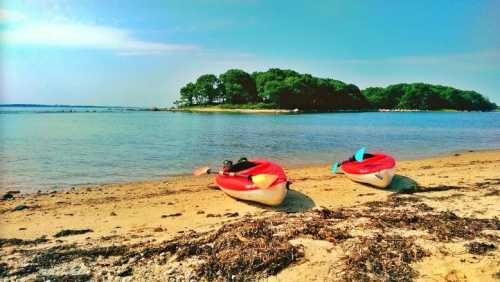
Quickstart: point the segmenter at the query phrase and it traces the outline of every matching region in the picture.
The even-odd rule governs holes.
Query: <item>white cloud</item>
[[[27,17],[22,13],[17,11],[10,10],[0,9],[0,23],[5,22],[18,22],[23,20]]]
[[[197,46],[186,44],[175,44],[151,41],[146,41],[132,36],[128,30],[111,27],[67,22],[57,23],[35,22],[14,27],[2,33],[2,41],[8,45],[23,45],[46,46],[75,48],[102,49],[112,50],[118,53],[143,54],[159,54],[168,52],[197,50]]]

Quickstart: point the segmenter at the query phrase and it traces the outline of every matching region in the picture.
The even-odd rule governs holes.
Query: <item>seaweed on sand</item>
[[[97,257],[101,257],[105,258],[113,256],[120,256],[125,254],[129,249],[125,246],[118,246],[100,247],[88,249],[82,249],[74,248],[74,245],[67,246],[59,246],[50,248],[46,250],[41,251],[34,255],[30,262],[41,267],[46,268],[62,263],[66,262],[71,261],[78,258],[82,258],[94,261]]]
[[[366,204],[367,208],[358,213],[358,216],[369,218],[371,222],[365,227],[382,229],[395,228],[399,228],[411,230],[425,230],[437,239],[443,241],[449,241],[453,239],[465,239],[470,240],[482,235],[481,232],[488,229],[493,230],[500,230],[500,221],[498,218],[488,219],[481,219],[464,217],[460,217],[450,211],[438,212],[434,212],[433,209],[414,196],[408,197],[396,196],[391,197],[386,201],[371,202]]]
[[[498,249],[497,248],[495,244],[494,244],[478,242],[472,242],[470,243],[465,245],[466,248],[469,253],[479,255],[483,255],[490,251]]]
[[[86,233],[93,232],[93,230],[89,229],[64,229],[55,234],[54,237],[58,238],[67,236],[84,234]]]
[[[369,226],[382,229],[391,228],[399,228],[413,230],[422,230],[426,231],[441,241],[449,241],[453,239],[466,239],[470,240],[482,235],[481,232],[488,229],[493,230],[500,230],[500,220],[496,219],[486,219],[466,218],[460,217],[450,211],[435,213],[414,213],[410,211],[403,212],[392,210],[387,210],[375,213],[362,215],[370,218]]]
[[[197,274],[211,280],[217,278],[223,278],[233,280],[244,280],[245,277],[253,277],[273,275],[303,256],[303,251],[300,246],[295,246],[290,244],[286,235],[277,236],[267,220],[263,219],[248,220],[226,225],[210,236],[213,241],[211,244],[203,245],[199,248],[201,258],[205,260],[196,270]]]
[[[29,245],[34,245],[42,243],[48,242],[48,239],[45,237],[47,236],[42,236],[38,238],[33,240],[27,240],[15,238],[11,238],[7,239],[0,238],[0,247],[9,246]]]
[[[332,224],[340,214],[329,210],[324,209],[298,215],[280,214],[254,219],[247,217],[232,223],[227,223],[217,230],[205,233],[189,232],[181,235],[156,247],[146,248],[138,252],[131,253],[126,257],[147,258],[160,255],[165,252],[176,255],[177,261],[182,261],[190,257],[196,257],[200,263],[195,266],[195,274],[208,280],[229,280],[236,281],[263,278],[277,273],[291,264],[303,257],[303,249],[301,245],[293,245],[289,241],[294,238],[301,236],[311,236],[316,239],[326,240],[336,243],[351,237],[346,230],[333,228]]]
[[[6,277],[9,269],[7,264],[2,262],[1,264],[0,262],[0,277]]]
[[[10,276],[25,276],[37,272],[42,269],[47,269],[58,265],[62,263],[69,262],[79,258],[94,261],[99,257],[106,258],[112,256],[119,256],[123,255],[128,251],[128,247],[124,246],[116,246],[102,247],[87,249],[77,249],[75,244],[67,245],[52,247],[44,250],[29,251],[31,259],[27,264],[8,275]]]
[[[342,271],[342,279],[346,281],[411,281],[417,276],[417,272],[410,266],[411,263],[418,261],[424,257],[429,255],[429,253],[416,244],[413,238],[407,238],[399,236],[391,236],[379,234],[373,237],[361,237],[358,242],[350,247],[347,254],[343,259],[345,265]]]
[[[45,275],[38,276],[33,280],[36,282],[43,282],[47,281],[56,282],[81,282],[90,281],[92,278],[92,276],[88,274],[84,274],[72,275],[66,274],[64,275],[49,275],[45,276]]]

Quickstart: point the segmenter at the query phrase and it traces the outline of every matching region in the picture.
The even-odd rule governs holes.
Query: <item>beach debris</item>
[[[6,193],[2,196],[2,200],[11,200],[15,198],[13,194],[8,192]]]
[[[474,185],[475,187],[480,189],[494,187],[498,187],[500,184],[500,178],[487,178],[489,179],[485,179],[485,181],[479,182]]]
[[[263,219],[248,219],[225,225],[216,231],[208,234],[195,236],[195,240],[190,239],[193,234],[184,235],[179,241],[172,242],[177,247],[173,250],[179,259],[196,256],[203,261],[195,268],[195,272],[198,277],[203,277],[208,280],[221,279],[240,281],[244,279],[258,278],[276,274],[283,269],[303,256],[302,246],[295,246],[289,243],[289,234],[277,235],[271,218]]]
[[[2,263],[4,262],[0,263],[0,277],[6,277],[9,271],[9,269],[7,263]]]
[[[238,217],[239,215],[239,213],[237,212],[228,212],[224,213],[224,216],[229,217]]]
[[[84,234],[89,233],[94,231],[90,229],[64,229],[55,234],[54,237],[58,238],[61,237]]]
[[[123,270],[121,271],[117,274],[119,277],[123,277],[130,276],[132,275],[133,271],[132,267],[128,266]]]
[[[387,206],[374,206],[372,201],[371,209],[364,212],[359,213],[357,217],[366,217],[370,219],[367,227],[380,229],[395,228],[400,228],[412,230],[425,230],[432,236],[441,241],[449,241],[453,239],[465,239],[470,240],[480,236],[483,230],[500,230],[500,220],[496,218],[490,219],[483,219],[460,217],[451,211],[419,213],[409,210],[399,210],[395,209],[397,201],[388,201]],[[425,203],[422,209],[422,203],[418,205],[413,204],[413,206],[421,211],[425,211]]]
[[[16,271],[8,274],[8,276],[15,276],[13,277],[22,276],[20,277],[25,276],[39,271],[39,267],[35,264],[29,264],[25,265]]]
[[[111,211],[110,216],[116,216],[118,215],[114,212],[112,212]]]
[[[19,211],[31,208],[29,206],[24,204],[19,204],[21,205],[17,205],[13,210],[14,211]]]
[[[162,232],[165,230],[161,227],[157,227],[152,230],[155,232]]]
[[[466,248],[469,253],[477,255],[483,255],[490,251],[495,250],[497,249],[496,245],[492,243],[472,242],[465,245]]]
[[[0,247],[10,246],[29,245],[34,245],[44,243],[49,241],[45,235],[33,240],[27,240],[15,238],[6,239],[0,238]]]
[[[171,213],[173,214],[163,215],[162,214],[161,218],[173,217],[177,217],[182,215],[182,213]]]
[[[90,281],[93,277],[89,274],[66,274],[62,275],[41,275],[37,276],[34,280],[36,282],[44,282],[48,281],[53,282],[83,282]]]
[[[490,192],[484,194],[484,196],[500,196],[500,190],[496,189],[498,190],[494,190]]]
[[[128,250],[126,246],[116,246],[100,247],[88,249],[79,249],[73,244],[68,245],[56,246],[48,249],[34,252],[32,259],[30,263],[34,264],[42,268],[49,268],[56,265],[74,260],[78,258],[86,258],[95,261],[99,257],[106,258],[114,256],[124,255]]]
[[[346,281],[412,281],[419,274],[409,264],[420,260],[424,257],[430,255],[427,251],[415,244],[415,239],[410,237],[402,237],[398,235],[387,235],[377,234],[372,237],[362,237],[347,249],[348,252],[346,256],[341,259],[344,261],[344,267],[342,271],[342,278]]]

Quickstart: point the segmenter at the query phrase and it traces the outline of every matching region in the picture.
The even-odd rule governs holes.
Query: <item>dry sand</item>
[[[174,259],[182,256],[171,250],[157,250],[168,240],[189,232],[210,232],[230,223],[244,224],[260,218],[278,218],[302,220],[300,224],[315,219],[318,210],[358,209],[373,201],[386,202],[404,192],[411,192],[411,199],[424,204],[435,213],[451,211],[456,217],[497,220],[500,215],[500,150],[489,151],[465,152],[425,159],[397,162],[397,174],[389,190],[379,189],[352,182],[343,175],[331,175],[328,165],[291,168],[285,170],[293,183],[284,203],[278,207],[270,207],[234,200],[213,186],[213,177],[194,178],[190,176],[173,177],[164,180],[82,187],[68,191],[26,195],[14,194],[15,199],[0,201],[0,238],[30,240],[46,236],[47,242],[32,243],[24,241],[0,241],[0,276],[7,280],[30,280],[37,278],[117,280],[165,280],[169,277],[184,277],[201,274],[193,269],[209,256],[194,248],[185,259]],[[247,277],[262,278],[268,276],[269,281],[318,281],[346,279],[345,268],[346,256],[352,255],[352,246],[377,233],[410,237],[429,254],[408,264],[417,273],[411,278],[420,281],[500,281],[499,225],[481,229],[472,237],[460,236],[445,240],[437,240],[431,231],[420,228],[393,228],[394,223],[388,223],[387,228],[369,228],[376,218],[352,217],[338,221],[326,221],[337,228],[346,228],[351,239],[324,239],[302,233],[287,238],[292,246],[299,248],[301,255],[283,263],[275,276],[264,270],[256,271]],[[68,250],[93,250],[104,246],[124,246],[124,250],[115,254],[99,253],[94,257],[77,253],[68,256]],[[489,243],[498,247],[483,254],[471,254],[465,246],[471,242]],[[57,231],[91,229],[89,233],[55,238]],[[36,256],[57,251],[50,264],[32,260]],[[259,250],[239,249],[233,259]],[[371,273],[368,278],[375,280],[389,279]],[[245,235],[236,234],[242,243],[247,244]],[[149,248],[156,248],[154,255],[145,255]],[[376,212],[383,214],[380,210],[372,209],[372,214]]]

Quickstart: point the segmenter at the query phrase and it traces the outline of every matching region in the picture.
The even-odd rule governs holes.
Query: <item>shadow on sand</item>
[[[315,205],[314,201],[308,196],[298,191],[289,189],[283,203],[277,206],[268,206],[257,203],[246,201],[244,202],[257,207],[270,210],[293,213],[306,211],[312,209]]]
[[[399,193],[410,193],[414,192],[418,190],[418,183],[412,179],[408,177],[400,175],[395,175],[393,178],[391,183],[388,188],[388,191]]]

